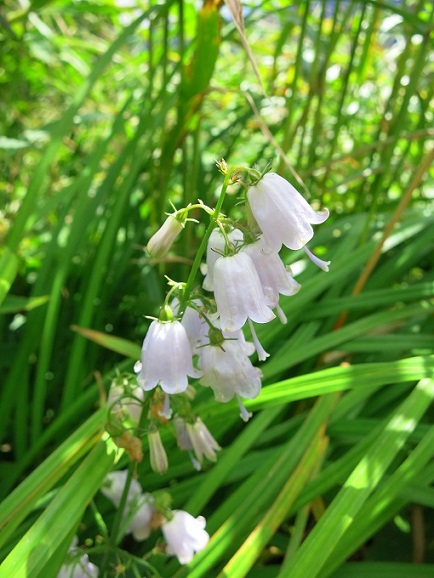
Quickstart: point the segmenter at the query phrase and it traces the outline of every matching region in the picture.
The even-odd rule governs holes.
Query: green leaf
[[[72,324],[71,328],[81,335],[94,342],[99,344],[108,349],[135,360],[140,359],[141,353],[141,348],[136,344],[122,338],[112,336],[95,330],[79,327]]]
[[[29,578],[44,578],[48,575],[54,576],[59,567],[55,565],[50,566],[50,560],[77,526],[88,503],[99,489],[105,477],[112,467],[118,450],[110,441],[99,442],[78,468],[59,491],[46,509],[26,533],[7,557],[0,567],[0,578]]]

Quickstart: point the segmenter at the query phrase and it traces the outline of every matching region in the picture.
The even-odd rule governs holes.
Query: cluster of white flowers
[[[181,564],[186,564],[191,561],[195,553],[204,549],[208,542],[209,536],[205,529],[205,519],[201,516],[195,518],[185,511],[179,510],[170,510],[166,507],[159,507],[158,502],[152,495],[143,492],[139,482],[132,478],[126,498],[126,504],[123,515],[125,527],[124,531],[125,535],[131,533],[137,541],[145,540],[155,530],[160,527],[167,545],[166,550],[167,554],[176,556]],[[127,478],[127,471],[116,471],[109,474],[106,479],[101,491],[115,506],[119,507]]]
[[[261,362],[269,356],[258,340],[253,323],[268,323],[277,316],[281,322],[286,323],[286,317],[279,303],[280,295],[291,296],[299,291],[300,285],[294,279],[290,268],[285,266],[279,254],[283,244],[291,250],[303,249],[315,264],[327,272],[329,263],[318,259],[307,248],[305,244],[313,238],[312,224],[323,223],[329,215],[328,210],[315,211],[290,183],[277,174],[266,173],[247,189],[247,203],[252,222],[250,227],[237,225],[222,217],[217,220],[208,240],[203,288],[214,293],[215,309],[209,307],[209,299],[198,296],[186,303],[180,319],[172,312],[166,311],[151,323],[143,344],[141,362],[136,365],[138,383],[146,391],[153,390],[158,384],[167,395],[186,392],[189,377],[199,379],[199,383],[212,388],[217,401],[226,402],[236,396],[240,406],[242,419],[248,419],[249,415],[241,403],[241,398],[254,399],[261,390],[261,371],[253,366],[249,358],[255,350]],[[159,258],[167,252],[182,227],[172,214],[148,244],[148,253]],[[245,341],[242,330],[247,321],[254,345]],[[178,313],[179,301],[171,304]]]
[[[246,223],[234,222],[220,212],[226,186],[238,180],[236,170],[229,171],[224,161],[218,165],[225,176],[225,184],[215,211],[201,203],[183,208],[171,215],[148,243],[147,250],[157,260],[163,258],[184,226],[190,210],[203,208],[212,219],[200,247],[187,283],[168,282],[171,286],[158,318],[152,321],[143,342],[140,361],[135,364],[136,382],[115,380],[109,395],[113,436],[117,444],[125,449],[133,461],[142,461],[141,440],[122,427],[124,417],[139,433],[147,430],[151,468],[161,474],[168,470],[168,460],[160,435],[160,429],[172,421],[179,448],[188,452],[195,468],[200,470],[204,459],[215,461],[220,447],[200,418],[193,413],[190,402],[195,395],[188,378],[196,379],[200,385],[211,388],[217,401],[227,402],[236,397],[242,419],[246,421],[251,417],[241,400],[255,398],[260,394],[262,373],[249,358],[256,352],[259,361],[264,361],[269,355],[262,346],[255,332],[254,323],[268,323],[277,317],[282,323],[286,323],[286,316],[279,303],[280,296],[293,296],[301,288],[279,255],[282,245],[292,250],[304,249],[307,256],[320,268],[327,271],[329,263],[313,255],[305,245],[313,238],[312,224],[324,223],[329,214],[327,210],[315,211],[299,193],[283,178],[273,173],[260,174],[256,169],[245,169],[250,178],[246,196]],[[195,553],[204,548],[208,541],[203,517],[194,518],[184,511],[170,511],[158,505],[151,495],[143,493],[139,483],[132,479],[125,502],[123,517],[123,533],[131,533],[137,541],[146,539],[154,529],[160,526],[167,543],[166,553],[176,555],[181,564],[188,563]],[[126,472],[110,473],[102,492],[119,508],[126,479]],[[200,267],[204,275],[202,293],[192,286]],[[252,342],[246,340],[243,330],[247,323]],[[206,263],[200,263],[206,251]]]

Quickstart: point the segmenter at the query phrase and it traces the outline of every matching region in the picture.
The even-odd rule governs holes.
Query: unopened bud
[[[157,428],[151,426],[149,430],[148,435],[150,454],[150,460],[151,468],[157,473],[162,474],[166,472],[168,468],[168,458],[161,440],[160,434]]]
[[[147,245],[146,250],[153,258],[159,258],[163,257],[167,254],[176,238],[183,229],[183,224],[176,218],[173,215],[169,215],[166,220],[157,232],[152,236]]]

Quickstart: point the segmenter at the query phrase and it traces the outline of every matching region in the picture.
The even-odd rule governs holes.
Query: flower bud
[[[148,437],[150,453],[150,460],[151,468],[157,473],[162,474],[166,472],[168,468],[168,459],[163,445],[161,439],[159,431],[155,427],[151,426],[148,433]]]
[[[152,236],[147,245],[146,250],[152,257],[159,258],[164,257],[168,252],[176,238],[183,229],[183,224],[176,218],[172,215],[169,215],[166,220],[157,232]]]

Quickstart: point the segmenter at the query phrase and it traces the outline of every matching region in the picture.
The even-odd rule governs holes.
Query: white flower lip
[[[163,524],[162,531],[167,543],[167,548],[166,550],[169,555],[175,555],[181,564],[187,564],[193,559],[194,553],[203,550],[209,541],[209,535],[205,530],[206,520],[201,516],[195,518],[185,511],[179,510],[174,510],[172,519]]]
[[[313,236],[312,224],[321,224],[329,217],[329,210],[315,211],[296,189],[282,177],[274,173],[267,173],[257,184],[249,188],[247,197],[252,213],[263,233],[265,239],[274,251],[279,251],[283,243],[288,249],[296,250],[301,249]]]
[[[193,367],[191,346],[185,329],[179,321],[163,322],[154,320],[151,324],[144,340],[142,348],[141,362],[142,366],[137,378],[139,385],[146,391],[152,390],[159,384],[165,393],[171,394],[182,393],[188,388],[188,376],[196,378],[201,376],[200,372]]]
[[[275,316],[267,303],[257,271],[251,258],[244,252],[240,252],[234,255],[226,257],[220,257],[216,262],[214,268],[214,288],[215,298],[220,317],[222,331],[237,331],[244,325],[248,318],[259,323],[266,323],[272,320]]]

